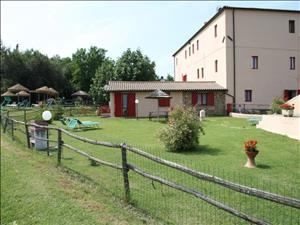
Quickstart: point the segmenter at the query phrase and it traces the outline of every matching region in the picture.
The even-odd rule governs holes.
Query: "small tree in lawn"
[[[204,133],[201,123],[195,109],[191,107],[189,108],[180,107],[176,107],[170,114],[168,126],[162,129],[159,134],[160,140],[164,143],[167,150],[175,152],[186,151],[190,151],[195,149],[199,144],[199,136],[200,132]]]

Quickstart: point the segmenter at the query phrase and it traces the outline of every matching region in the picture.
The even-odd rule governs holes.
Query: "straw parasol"
[[[51,87],[48,89],[49,93],[48,94],[52,96],[58,96],[59,94],[60,93],[53,88]]]
[[[0,96],[2,97],[11,97],[15,96],[15,94],[9,91],[7,91]]]
[[[22,97],[30,97],[30,94],[25,91],[21,91],[17,93],[16,92],[16,96],[18,96],[18,101],[19,103],[19,99],[20,95]]]
[[[76,92],[71,95],[72,96],[77,97],[75,96],[86,97],[91,96],[89,94],[81,90],[80,90]]]
[[[168,99],[173,98],[166,93],[158,89],[154,90],[153,92],[151,92],[149,96],[145,97],[147,99],[157,99],[159,101],[161,99]],[[157,114],[157,118],[159,118],[159,105],[158,103]]]
[[[49,94],[49,88],[46,86],[42,86],[44,87],[41,87],[37,89],[36,88],[36,93]]]
[[[17,84],[13,86],[9,88],[8,87],[8,91],[15,93],[22,91],[27,91],[28,93],[29,89],[20,84]]]
[[[46,86],[42,86],[44,87],[41,87],[35,90],[35,92],[39,94],[43,94],[45,99],[46,99],[46,95],[47,97],[50,92],[48,87]],[[38,94],[38,96],[38,101],[40,98]]]
[[[25,91],[21,91],[17,93],[16,92],[16,96],[28,97],[31,95]]]

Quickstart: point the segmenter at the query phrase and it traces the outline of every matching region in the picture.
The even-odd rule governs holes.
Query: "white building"
[[[300,10],[288,10],[224,7],[222,8],[206,23],[182,46],[173,54],[174,60],[174,75],[175,81],[214,81],[229,91],[226,97],[226,103],[245,104],[255,107],[260,107],[256,104],[263,104],[270,105],[275,96],[289,99],[300,93]]]

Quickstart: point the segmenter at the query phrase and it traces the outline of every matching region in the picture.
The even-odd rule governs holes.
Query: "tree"
[[[158,78],[155,72],[155,63],[149,59],[146,55],[143,55],[141,51],[139,49],[135,51],[131,51],[131,49],[127,49],[117,61],[116,64],[116,78],[117,80],[128,81],[148,81],[157,80]]]
[[[92,46],[87,50],[82,48],[77,50],[72,56],[72,75],[73,79],[72,80],[73,84],[76,89],[80,89],[84,91],[88,92],[91,84],[92,83],[92,79],[95,75],[96,71],[101,64],[102,64],[105,59],[105,56],[106,50]]]
[[[174,77],[172,75],[168,74],[167,77],[167,81],[174,81]]]
[[[104,103],[108,103],[109,99],[109,94],[104,90],[104,86],[107,85],[109,80],[115,80],[115,65],[114,61],[110,59],[106,59],[98,69],[97,69],[95,77],[92,79],[92,83],[90,87],[90,93],[94,101],[101,104]]]

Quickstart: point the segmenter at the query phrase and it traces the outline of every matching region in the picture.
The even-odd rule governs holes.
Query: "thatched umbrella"
[[[87,93],[81,90],[80,90],[76,92],[71,95],[71,96],[75,97],[79,97],[77,96],[82,97],[87,97],[91,96]]]
[[[37,89],[36,88],[36,93],[49,94],[49,88],[46,86],[42,86],[44,87],[41,87]]]
[[[29,92],[29,89],[20,84],[17,84],[13,86],[9,88],[8,87],[8,91],[10,91],[14,93],[20,92],[21,91],[25,91]]]
[[[1,94],[1,97],[12,97],[17,96],[15,94],[9,91],[4,92],[6,93]]]
[[[51,87],[48,89],[49,93],[48,94],[52,96],[58,96],[59,94],[60,93],[53,88]]]
[[[166,93],[158,89],[157,89],[155,90],[152,92],[151,92],[149,96],[148,96],[144,98],[151,99],[157,99],[159,101],[161,99],[168,99],[173,98]],[[159,105],[158,103],[157,114],[157,118],[159,118]]]
[[[31,95],[25,91],[21,91],[15,94],[18,96],[27,97],[28,97]]]
[[[16,96],[18,96],[18,101],[19,103],[19,99],[20,95],[22,97],[29,97],[30,99],[30,94],[25,91],[21,91],[17,93],[16,92]]]
[[[46,86],[42,86],[44,87],[41,87],[35,90],[36,93],[38,93],[38,101],[39,99],[39,94],[44,94],[44,96],[48,95],[50,92],[48,87]]]

